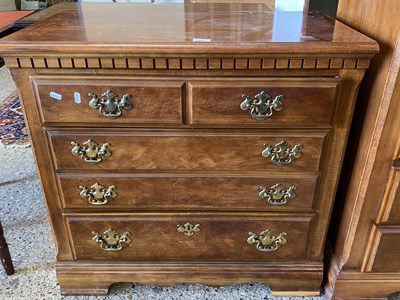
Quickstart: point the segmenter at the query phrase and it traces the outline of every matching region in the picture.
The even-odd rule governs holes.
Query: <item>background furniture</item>
[[[8,11],[15,10],[16,8],[15,1],[13,0],[2,0],[0,4],[0,11]]]
[[[57,246],[57,277],[63,294],[105,294],[112,282],[135,281],[159,285],[187,282],[221,285],[253,281],[266,282],[277,295],[319,295],[322,278],[324,244],[357,90],[369,62],[378,49],[375,42],[354,30],[319,13],[308,14],[305,22],[287,23],[292,12],[279,14],[279,18],[266,6],[255,4],[128,5],[83,3],[65,5],[63,10],[47,19],[0,41],[0,48],[20,92]],[[301,10],[296,16],[305,17]]]
[[[334,18],[335,18],[337,9],[338,1],[339,0],[310,0],[310,5],[309,7],[310,11],[322,11],[326,13],[330,16]],[[289,2],[292,0],[287,0],[285,1]],[[286,0],[282,0],[284,1]]]
[[[0,12],[0,38],[5,36],[16,30],[12,30],[12,25],[18,20],[32,13],[32,11],[27,11],[21,12],[14,11],[10,12]],[[11,275],[14,273],[14,269],[9,251],[8,246],[5,239],[3,229],[0,221],[0,259],[4,267],[6,274]],[[0,56],[0,67],[4,66],[4,60]]]
[[[12,26],[19,20],[33,13],[33,11],[6,11],[4,12],[0,12],[0,38],[1,38],[13,32],[21,28],[19,26],[15,27]],[[0,56],[0,67],[4,66],[4,61]]]
[[[0,261],[1,261],[7,275],[11,275],[15,272],[8,247],[4,234],[1,222],[0,223]]]
[[[344,173],[339,188],[329,241],[334,252],[330,254],[329,275],[326,289],[334,299],[367,298],[385,298],[391,293],[400,291],[400,117],[400,82],[399,78],[400,58],[400,19],[398,15],[400,8],[400,1],[360,0],[345,0],[340,2],[337,14],[338,19],[378,41],[380,46],[380,53],[373,59],[360,90],[349,146],[343,168]]]

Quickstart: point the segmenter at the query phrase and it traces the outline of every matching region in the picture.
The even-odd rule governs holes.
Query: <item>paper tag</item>
[[[211,42],[211,39],[199,38],[193,38],[193,42]]]
[[[62,100],[62,95],[55,92],[50,92],[50,97],[54,99],[59,100],[59,101]]]
[[[79,92],[75,92],[74,95],[74,101],[76,104],[80,104],[81,102],[81,96]]]

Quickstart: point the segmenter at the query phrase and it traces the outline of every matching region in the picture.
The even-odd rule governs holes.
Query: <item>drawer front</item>
[[[372,261],[373,261],[371,269],[368,271],[377,272],[384,272],[388,273],[393,272],[398,272],[400,269],[400,225],[377,225],[376,233],[374,242],[373,253]]]
[[[394,179],[387,182],[391,182],[388,184],[386,188],[388,196],[388,200],[387,203],[389,203],[387,209],[389,209],[388,216],[389,214],[388,220],[389,222],[396,223],[400,223],[400,161],[396,162],[394,165],[394,167],[391,172],[391,177]]]
[[[311,217],[301,217],[281,218],[273,217],[267,218],[239,216],[235,217],[219,216],[170,216],[162,217],[152,216],[144,217],[136,216],[87,218],[83,217],[67,217],[71,233],[76,259],[81,260],[146,260],[213,261],[224,260],[245,261],[250,260],[277,261],[300,260],[305,259],[308,233]],[[250,232],[255,234],[254,240],[247,241],[251,236]],[[112,251],[104,250],[120,248],[120,250]],[[97,242],[91,239],[97,235]],[[270,234],[267,230],[273,231],[274,235]],[[257,246],[264,250],[264,251],[257,250]],[[265,250],[272,246],[269,252]],[[114,232],[119,233],[117,238]],[[107,232],[110,228],[114,231]],[[114,240],[109,236],[116,237]]]
[[[213,133],[209,135],[190,133],[176,133],[176,135],[161,133],[138,132],[134,133],[110,133],[106,134],[92,133],[71,134],[51,131],[49,132],[57,169],[65,171],[70,170],[100,170],[104,169],[121,171],[148,170],[189,171],[199,170],[255,172],[266,173],[273,171],[317,171],[326,133],[302,134],[275,134],[259,134],[249,133],[228,135],[223,133],[219,134]],[[277,156],[271,152],[284,152],[282,145],[276,146],[283,141],[288,144],[286,151],[288,155],[282,159],[291,162],[285,165],[276,165]],[[293,154],[298,152],[300,147],[301,156],[296,158]],[[269,154],[265,152],[270,149]]]
[[[304,126],[318,126],[331,124],[340,79],[287,78],[283,79],[269,78],[267,79],[245,79],[214,81],[197,81],[191,82],[192,106],[192,123],[196,125],[217,124],[270,127],[283,126],[295,126],[296,128]],[[245,103],[242,95],[248,95],[250,100]],[[260,92],[264,92],[269,95],[262,96]],[[280,96],[282,98],[274,99]]]
[[[182,124],[182,108],[184,81],[161,80],[117,79],[79,78],[75,77],[69,78],[50,78],[34,77],[32,81],[41,116],[42,123],[106,123],[110,126],[123,123],[132,124]],[[125,99],[131,103],[131,107],[122,103],[124,95],[131,95]],[[97,102],[91,100],[97,97]],[[111,93],[106,91],[114,92],[115,96]]]
[[[118,178],[107,176],[98,177],[94,174],[83,176],[60,174],[60,178],[65,208],[70,209],[107,210],[115,211],[115,209],[136,211],[141,210],[224,210],[259,210],[263,211],[296,210],[311,210],[313,202],[317,176],[300,176],[252,177],[188,177],[165,175],[161,177],[156,177],[149,175],[136,176]]]

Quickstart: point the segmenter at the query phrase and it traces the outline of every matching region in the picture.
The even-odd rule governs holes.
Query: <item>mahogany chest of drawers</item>
[[[287,33],[279,32],[277,18],[267,6],[245,4],[118,5],[67,4],[52,16],[3,40],[0,48],[20,92],[57,246],[57,276],[63,294],[105,294],[112,282],[135,281],[160,285],[187,282],[220,285],[257,281],[269,285],[275,295],[318,295],[322,279],[324,244],[357,89],[371,58],[377,51],[376,42],[317,12],[304,17],[303,25]]]

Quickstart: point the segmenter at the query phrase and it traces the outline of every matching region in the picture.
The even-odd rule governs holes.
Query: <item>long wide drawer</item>
[[[224,124],[230,126],[276,127],[285,126],[305,127],[328,126],[332,121],[336,100],[336,96],[340,80],[336,78],[289,78],[245,79],[241,78],[215,81],[203,80],[194,81],[190,83],[192,99],[192,125]]]
[[[317,176],[313,175],[254,177],[233,176],[213,177],[205,175],[201,176],[192,176],[175,174],[131,174],[123,174],[117,177],[104,174],[100,176],[96,174],[59,174],[65,209],[112,210],[140,211],[153,210],[159,211],[174,210],[184,211],[193,210],[235,210],[248,211],[252,210],[263,211],[293,210],[310,211],[312,207]]]
[[[110,126],[121,123],[154,125],[169,124],[182,124],[182,108],[185,94],[184,81],[180,80],[152,80],[128,79],[124,78],[112,79],[68,77],[33,77],[32,82],[41,117],[43,123],[77,123],[81,124],[94,123],[102,124],[106,123]]]
[[[267,261],[296,261],[305,259],[308,235],[312,215],[302,215],[292,217],[222,216],[210,216],[190,215],[186,214],[181,216],[172,215],[168,216],[124,216],[114,217],[100,216],[96,217],[78,216],[66,217],[70,230],[76,260],[152,260],[209,261],[231,260],[236,261],[262,260]]]
[[[245,132],[233,134],[221,133],[167,132],[107,132],[102,133],[84,131],[73,133],[75,132],[48,131],[53,149],[57,169],[62,171],[93,170],[116,170],[120,171],[145,170],[193,171],[195,170],[232,171],[268,173],[272,171],[318,171],[319,164],[325,136],[328,132],[316,132],[310,133],[298,132],[294,133],[276,132],[263,134],[251,132]]]

